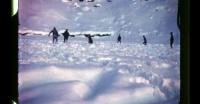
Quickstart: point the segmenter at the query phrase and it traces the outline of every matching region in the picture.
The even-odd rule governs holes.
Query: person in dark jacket
[[[50,32],[48,36],[50,36],[51,32],[53,36],[53,38],[52,36],[53,40],[53,43],[57,43],[59,35],[57,29],[54,27]]]
[[[66,39],[66,41],[67,41],[69,37],[70,34],[69,33],[67,28],[63,34],[62,32],[62,34],[64,38],[64,44]]]
[[[174,39],[173,32],[170,32],[170,47],[173,48]]]
[[[93,43],[93,39],[91,38],[94,37],[89,34],[83,34],[86,35],[84,36],[88,38],[88,43],[91,44]]]
[[[89,35],[88,38],[88,43],[91,44],[93,43],[93,40],[91,35]]]
[[[145,36],[143,34],[143,41],[144,39],[143,44],[146,45],[147,45],[147,40]]]
[[[117,39],[117,43],[121,43],[121,38],[120,33]]]

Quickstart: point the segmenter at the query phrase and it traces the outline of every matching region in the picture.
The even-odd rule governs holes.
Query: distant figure
[[[147,45],[147,40],[145,36],[143,34],[143,40],[144,40],[143,44],[146,45]]]
[[[174,39],[173,32],[170,32],[170,36],[171,34],[170,39],[170,47],[173,48]]]
[[[88,37],[88,43],[91,44],[93,43],[92,36],[90,34]]]
[[[117,43],[121,43],[121,38],[120,33],[117,39]]]
[[[94,37],[89,34],[84,34],[88,39],[88,43],[91,44],[93,43],[93,39],[91,38]]]
[[[67,41],[70,34],[69,33],[67,28],[63,34],[62,32],[62,34],[64,38],[64,44],[66,39],[66,41]]]
[[[53,43],[57,43],[59,35],[58,32],[55,27],[50,31],[50,32],[48,36],[50,36],[51,32],[53,35]]]

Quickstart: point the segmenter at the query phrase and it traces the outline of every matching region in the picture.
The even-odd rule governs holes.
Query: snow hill
[[[20,0],[19,9],[19,13],[20,31],[24,31],[29,30],[48,32],[55,26],[59,31],[64,30],[67,28],[72,32],[94,31],[107,32],[114,32],[113,36],[121,33],[125,40],[130,41],[140,42],[141,35],[146,35],[147,38],[150,38],[153,43],[168,43],[169,33],[173,32],[176,40],[175,43],[178,44],[180,43],[180,35],[176,24],[177,4],[178,0],[110,0],[113,2],[109,2],[106,0],[96,0],[93,2],[88,2],[85,0],[83,2],[79,2],[79,0],[33,0]],[[94,7],[94,5],[98,5],[98,7]]]

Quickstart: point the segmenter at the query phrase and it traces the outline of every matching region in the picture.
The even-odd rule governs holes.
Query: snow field
[[[141,44],[126,43],[118,44],[112,41],[97,41],[90,46],[87,41],[71,40],[67,43],[63,43],[60,41],[56,44],[52,44],[51,39],[44,37],[24,36],[26,37],[20,37],[19,42],[19,98],[20,104],[64,104],[62,103],[69,104],[131,104],[135,103],[140,104],[178,104],[180,85],[180,63],[179,59],[180,55],[180,46],[176,46],[172,50],[168,45],[162,44],[149,44],[145,46]]]

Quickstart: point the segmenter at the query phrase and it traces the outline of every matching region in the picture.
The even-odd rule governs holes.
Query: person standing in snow
[[[88,43],[91,44],[93,43],[93,39],[91,38],[94,37],[89,34],[85,34],[85,37],[89,38],[88,39]]]
[[[88,43],[91,44],[93,43],[92,36],[90,34],[88,37]]]
[[[174,39],[173,32],[170,32],[170,36],[171,34],[170,39],[170,47],[173,48]]]
[[[64,38],[64,44],[66,39],[66,41],[67,41],[70,34],[69,33],[67,28],[63,34],[62,32],[62,34]]]
[[[53,36],[53,38],[52,36],[53,40],[53,43],[57,43],[59,35],[57,29],[54,27],[50,32],[48,36],[50,36],[51,32]]]
[[[147,40],[145,36],[143,34],[143,41],[144,39],[143,44],[146,45],[147,45]]]
[[[117,39],[117,43],[121,43],[121,38],[120,33]]]

